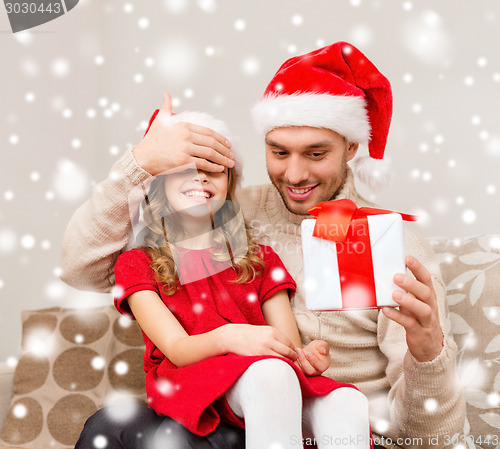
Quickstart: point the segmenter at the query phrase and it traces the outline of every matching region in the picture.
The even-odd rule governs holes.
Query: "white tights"
[[[368,402],[365,395],[350,387],[336,389],[324,397],[302,398],[299,382],[292,367],[281,359],[264,359],[252,364],[226,394],[226,400],[235,414],[245,420],[246,436],[246,449],[302,449],[303,436],[301,424],[304,424],[304,438],[315,438],[318,449],[330,448],[369,449],[370,439],[368,413]]]

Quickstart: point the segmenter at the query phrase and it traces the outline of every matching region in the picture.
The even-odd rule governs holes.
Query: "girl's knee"
[[[244,375],[252,386],[252,391],[262,391],[271,394],[289,393],[291,388],[301,389],[294,369],[285,361],[278,359],[271,358],[261,360],[254,363],[248,368]]]

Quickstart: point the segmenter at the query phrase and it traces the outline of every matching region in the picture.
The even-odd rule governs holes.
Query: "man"
[[[405,447],[422,447],[443,446],[439,439],[462,431],[465,409],[463,395],[455,379],[455,343],[445,331],[446,313],[445,290],[432,254],[422,240],[409,230],[405,229],[406,264],[413,275],[400,273],[393,279],[405,292],[394,292],[393,298],[401,307],[355,312],[313,312],[305,308],[300,233],[300,224],[310,207],[322,201],[347,198],[362,206],[370,205],[356,192],[352,172],[347,163],[357,154],[359,144],[368,144],[369,155],[356,164],[360,174],[369,184],[383,179],[383,156],[392,113],[392,96],[389,82],[363,54],[350,44],[340,42],[285,62],[273,78],[262,99],[253,109],[254,123],[265,140],[268,173],[272,184],[244,189],[239,196],[241,207],[257,241],[273,246],[298,284],[292,305],[304,344],[316,338],[329,342],[332,364],[325,374],[337,380],[353,383],[370,398],[371,420],[376,444],[387,447],[395,443]],[[221,171],[225,166],[232,166],[230,144],[225,138],[205,128],[184,124],[174,127],[164,127],[161,120],[172,112],[167,95],[157,118],[143,141],[114,165],[114,176],[96,187],[92,199],[77,210],[68,227],[63,248],[62,279],[76,287],[109,291],[113,284],[113,265],[119,252],[126,246],[131,228],[127,205],[128,191],[159,173],[193,161],[202,170]]]

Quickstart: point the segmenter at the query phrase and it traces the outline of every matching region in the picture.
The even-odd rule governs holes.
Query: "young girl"
[[[313,436],[318,447],[370,447],[370,432],[366,398],[355,388],[320,375],[329,367],[329,352],[326,342],[313,341],[303,348],[289,302],[295,291],[295,283],[274,251],[269,247],[253,243],[234,202],[238,167],[218,173],[206,172],[193,168],[156,177],[145,199],[142,213],[148,229],[142,235],[144,246],[122,253],[115,264],[116,283],[122,293],[114,299],[119,312],[132,315],[142,328],[146,347],[144,365],[148,403],[158,414],[171,417],[195,434],[203,436],[213,431],[221,420],[246,429],[246,449],[303,447],[302,424],[309,439]],[[230,139],[225,125],[207,114],[182,113],[171,117],[171,121],[185,121],[208,127]]]

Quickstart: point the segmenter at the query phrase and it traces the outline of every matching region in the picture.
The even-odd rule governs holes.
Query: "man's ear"
[[[349,142],[347,148],[347,161],[348,161],[352,160],[357,153],[359,147],[359,143],[357,143]]]

